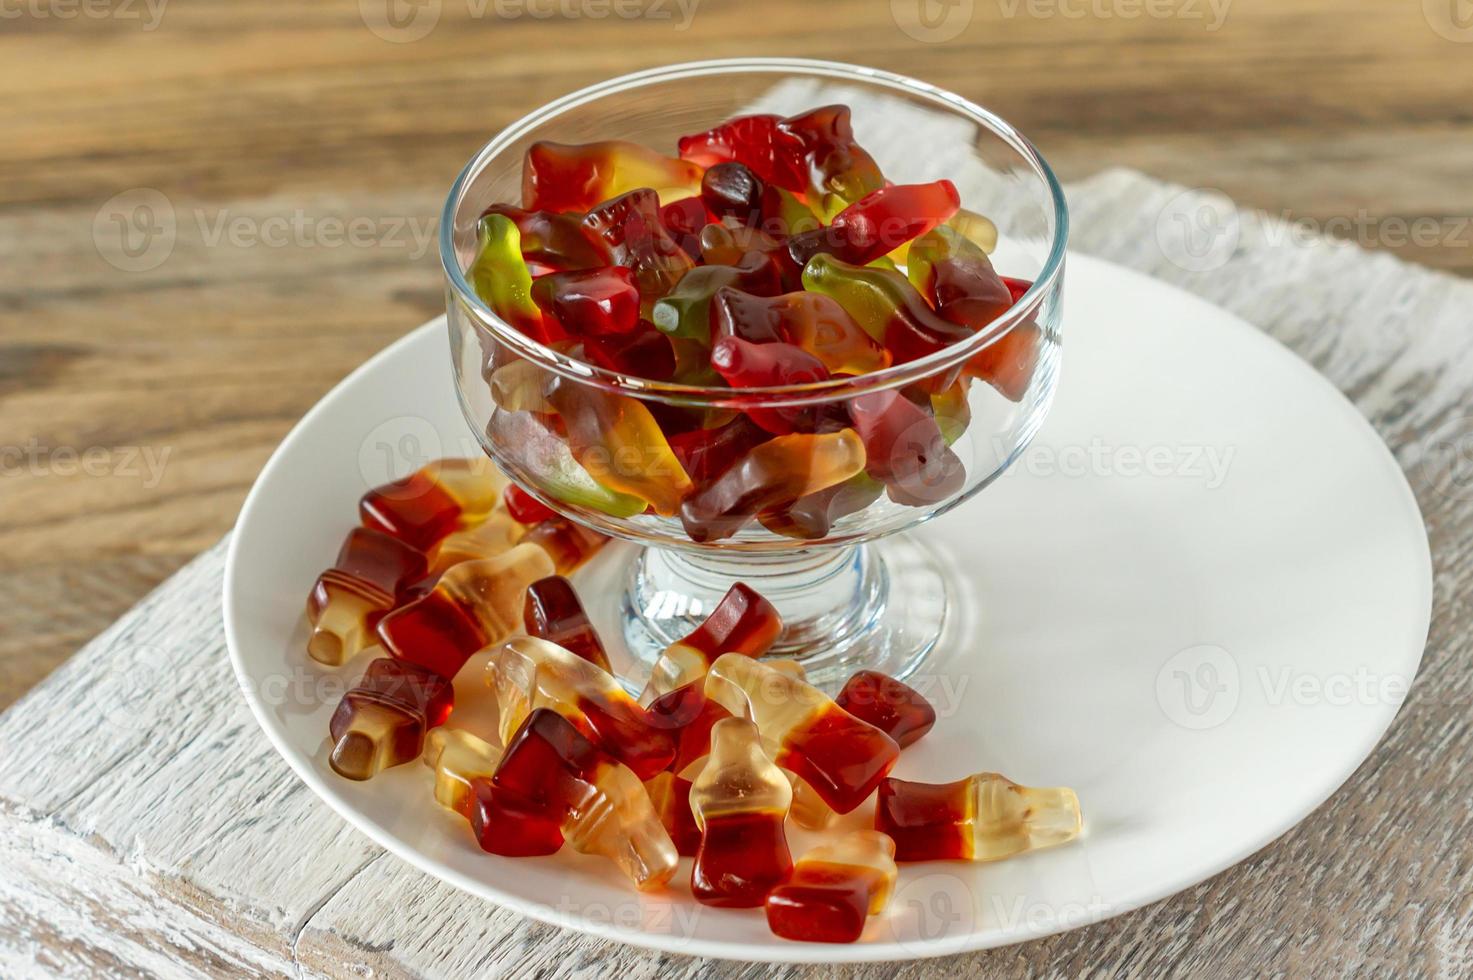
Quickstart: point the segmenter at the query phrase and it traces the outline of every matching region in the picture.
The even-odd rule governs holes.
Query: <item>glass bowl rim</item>
[[[1034,313],[1062,275],[1069,231],[1069,211],[1063,189],[1049,164],[1029,139],[1000,116],[953,92],[899,73],[842,62],[802,58],[757,57],[700,60],[655,67],[611,78],[552,100],[507,125],[481,147],[461,171],[451,187],[442,212],[439,237],[441,265],[455,297],[520,356],[560,376],[620,394],[678,404],[725,407],[782,406],[811,404],[899,387],[942,372],[992,345]],[[785,386],[753,387],[699,386],[636,377],[578,360],[535,341],[501,319],[474,291],[455,257],[454,222],[470,182],[499,154],[529,131],[567,111],[607,95],[682,78],[755,72],[788,73],[876,83],[926,98],[968,117],[1018,152],[1045,181],[1053,208],[1054,228],[1047,259],[1031,286],[1017,302],[970,337],[924,357],[865,374]]]

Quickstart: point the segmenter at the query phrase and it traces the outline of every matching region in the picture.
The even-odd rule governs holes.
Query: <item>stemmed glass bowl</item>
[[[635,664],[624,680],[636,686],[661,648],[699,623],[734,581],[744,581],[776,604],[787,625],[773,654],[799,659],[819,684],[864,667],[903,677],[915,671],[943,634],[953,603],[955,565],[903,532],[956,508],[998,477],[1029,443],[1047,413],[1058,378],[1061,294],[1067,226],[1065,198],[1048,165],[1028,140],[996,115],[964,98],[910,78],[865,67],[798,59],[745,59],[688,63],[619,77],[557,99],[507,127],[475,154],[450,191],[440,227],[455,382],[464,415],[489,455],[525,490],[573,522],[644,545],[612,587],[623,591],[623,631]],[[524,152],[538,140],[575,143],[621,138],[673,155],[677,137],[711,128],[735,115],[758,112],[792,115],[835,102],[850,105],[856,136],[895,184],[952,179],[965,209],[986,215],[996,227],[995,268],[1022,292],[1011,308],[968,338],[929,356],[860,376],[775,388],[706,387],[640,378],[585,363],[527,337],[499,318],[473,289],[466,274],[476,256],[478,220],[492,203],[519,202]],[[677,513],[658,514],[598,484],[572,457],[546,407],[495,397],[491,379],[507,364],[535,385],[575,387],[580,403],[658,421],[664,430],[721,426],[741,412],[779,411],[835,418],[898,395],[930,407],[952,453],[942,461],[928,432],[898,432],[887,451],[908,458],[911,486],[895,488],[871,475],[893,471],[872,449],[864,473],[804,505],[821,519],[795,522],[769,512],[727,535],[696,541]],[[970,376],[969,365],[1022,350],[1021,367],[1000,383]],[[649,468],[652,455],[623,452],[599,461],[602,467]]]

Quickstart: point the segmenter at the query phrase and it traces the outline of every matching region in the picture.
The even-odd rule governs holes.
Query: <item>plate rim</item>
[[[232,670],[256,721],[276,751],[303,782],[349,824],[385,850],[415,868],[472,895],[542,923],[633,946],[663,952],[743,962],[782,963],[854,963],[922,959],[987,950],[1035,940],[1109,920],[1187,890],[1239,864],[1295,828],[1327,802],[1371,756],[1399,714],[1424,660],[1433,610],[1434,571],[1426,523],[1402,466],[1370,421],[1340,389],[1282,342],[1236,314],[1183,288],[1110,261],[1071,251],[1066,263],[1100,267],[1102,272],[1138,280],[1152,289],[1167,290],[1254,337],[1332,395],[1335,402],[1358,422],[1389,466],[1406,512],[1424,532],[1418,536],[1422,626],[1414,628],[1413,640],[1420,636],[1402,696],[1380,704],[1381,715],[1347,756],[1348,764],[1324,780],[1324,790],[1309,795],[1313,802],[1301,812],[1265,825],[1265,831],[1226,857],[1176,878],[1163,878],[1111,902],[1103,915],[1071,921],[1064,917],[996,932],[976,932],[903,942],[893,939],[838,945],[794,942],[787,946],[778,936],[765,946],[621,928],[585,915],[563,914],[469,876],[448,863],[428,857],[367,818],[324,778],[275,722],[245,664],[236,627],[241,614],[235,597],[241,526],[248,524],[277,471],[284,467],[288,448],[322,415],[329,414],[338,396],[361,377],[437,330],[447,329],[444,313],[411,330],[360,364],[329,390],[288,431],[260,471],[242,505],[229,537],[223,577],[222,618]]]

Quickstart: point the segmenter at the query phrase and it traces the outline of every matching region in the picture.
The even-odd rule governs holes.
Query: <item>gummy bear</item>
[[[400,539],[422,551],[429,551],[452,532],[479,524],[493,510],[507,480],[488,458],[472,459],[443,459],[428,464],[408,477],[373,489],[362,498],[359,507],[363,525]]]
[[[782,342],[754,343],[730,335],[716,342],[711,351],[711,364],[731,387],[772,387],[808,384],[827,380],[830,374],[822,361],[798,347]],[[779,435],[813,429],[816,423],[817,407],[801,406],[747,409],[748,416],[766,431]]]
[[[735,287],[754,294],[773,295],[783,286],[777,269],[767,257],[756,251],[742,254],[735,264],[710,264],[698,267],[687,273],[673,291],[655,302],[651,314],[654,325],[670,336],[690,340],[708,347],[712,339],[711,313],[713,306],[713,298],[726,288]]]
[[[685,637],[670,644],[653,664],[650,680],[640,699],[645,703],[700,680],[717,657],[725,653],[737,653],[754,658],[760,657],[770,649],[782,631],[783,623],[776,609],[763,597],[744,583],[738,582],[733,584],[701,624]]]
[[[560,823],[562,834],[576,850],[609,858],[641,891],[656,888],[668,881],[677,870],[679,855],[637,774],[610,757],[556,711],[540,707],[528,715],[511,740],[492,780],[493,786],[528,802],[529,808]]]
[[[771,438],[771,434],[757,425],[747,415],[742,414],[726,424],[713,428],[699,428],[669,436],[670,446],[695,485],[700,488],[722,474],[754,447]]]
[[[398,660],[424,668],[446,678],[454,678],[469,657],[487,645],[499,641],[521,626],[525,588],[534,581],[554,573],[554,564],[545,551],[531,543],[521,543],[497,558],[464,562],[449,568],[429,594],[385,616],[377,626],[380,643]]]
[[[958,781],[939,785],[886,778],[879,787],[875,827],[895,841],[897,861],[952,860],[994,861],[1077,838],[1082,824],[1076,793],[1066,788],[1039,789],[1021,786],[995,773],[981,773]]]
[[[410,762],[421,755],[427,731],[444,723],[453,705],[453,690],[449,681],[431,672],[386,657],[372,661],[360,681],[343,696],[329,723],[332,744],[328,762],[337,774],[353,780],[368,780],[384,769]]]
[[[529,635],[545,639],[558,645],[606,671],[611,670],[608,656],[581,603],[570,582],[559,574],[533,582],[526,594],[524,615],[525,627]]]
[[[854,716],[871,724],[890,735],[902,749],[911,745],[929,731],[937,720],[935,710],[921,694],[902,682],[876,671],[862,670],[849,677],[834,702]]]
[[[712,729],[710,757],[690,790],[690,803],[702,836],[694,864],[691,886],[696,899],[704,904],[729,907],[760,907],[772,889],[786,880],[793,867],[784,829],[792,794],[789,781],[765,753],[755,724],[736,717],[719,720]]]
[[[476,293],[497,316],[525,335],[541,342],[559,339],[559,334],[549,331],[541,310],[532,298],[532,277],[521,252],[520,234],[515,223],[505,215],[491,214],[481,218],[478,228],[479,243],[477,253],[468,272],[468,278]]]
[[[805,780],[829,806],[839,813],[848,813],[862,803],[885,777],[899,755],[899,746],[884,732],[844,711],[818,689],[750,658],[737,654],[720,656],[707,673],[705,692],[736,716],[752,718],[772,752],[774,762]]]
[[[692,258],[670,235],[661,220],[656,193],[646,186],[602,203],[586,215],[583,222],[610,248],[616,264],[630,268],[642,299],[642,314],[647,316],[654,301],[667,294],[694,265]]]
[[[641,188],[654,188],[672,199],[697,194],[702,174],[701,168],[683,160],[666,157],[641,145],[626,141],[612,140],[583,144],[566,144],[544,141],[529,146],[524,159],[522,185],[523,207],[530,210],[587,211],[602,202]]]
[[[846,203],[856,202],[885,185],[884,177],[875,161],[854,139],[849,107],[844,105],[829,105],[781,120],[777,129],[802,146],[802,159],[808,170],[808,187],[789,187],[790,191],[809,191],[810,200],[830,193]]]
[[[791,878],[768,894],[765,909],[770,929],[778,936],[799,941],[843,943],[859,940],[867,918],[881,913],[888,904],[898,876],[894,844],[885,834],[861,829],[815,847],[796,862]]]
[[[552,272],[578,270],[610,265],[612,258],[608,249],[591,231],[582,225],[581,214],[565,214],[548,211],[529,211],[507,204],[497,204],[487,208],[485,215],[497,214],[507,217],[516,224],[520,235],[520,250],[534,278]]]
[[[500,735],[510,744],[510,737],[531,712],[543,707],[559,712],[607,752],[631,768],[640,778],[650,778],[675,760],[675,740],[670,731],[659,728],[612,674],[553,643],[536,637],[517,637],[492,650],[485,677],[498,702]]]
[[[686,498],[680,506],[680,517],[690,539],[699,542],[719,540],[735,534],[761,512],[786,506],[799,499],[849,479],[865,467],[864,445],[853,429],[843,429],[835,433],[782,435],[756,446],[722,475]]]
[[[608,370],[632,377],[659,381],[672,379],[676,376],[679,356],[671,339],[658,330],[648,320],[640,320],[632,331],[624,334],[588,337],[584,339],[582,346],[585,360]]]
[[[865,447],[868,474],[885,483],[889,497],[901,505],[924,506],[946,500],[960,490],[965,482],[965,469],[960,459],[947,445],[928,404],[924,408],[893,388],[858,395],[848,401],[848,414]]]
[[[885,493],[885,485],[862,472],[847,481],[803,497],[784,507],[762,512],[758,516],[763,526],[774,533],[801,540],[815,540],[827,536],[835,522],[845,516],[862,511]]]
[[[725,162],[739,161],[761,179],[793,191],[806,191],[808,186],[807,171],[801,160],[803,145],[797,137],[783,132],[780,127],[781,119],[777,115],[763,114],[735,117],[705,132],[682,137],[677,143],[681,158],[709,168]]]
[[[605,391],[588,383],[559,378],[548,395],[567,429],[567,444],[574,458],[603,486],[644,499],[661,516],[671,516],[678,510],[681,500],[691,487],[690,480],[671,450],[659,424],[641,400]]]
[[[793,263],[802,268],[816,253],[825,252],[854,265],[866,265],[882,258],[902,244],[928,232],[953,215],[959,206],[959,195],[951,181],[943,179],[929,184],[893,185],[875,190],[838,213],[829,225],[796,235],[788,240],[787,248]]]
[[[319,577],[309,597],[308,614],[311,631],[307,646],[309,654],[317,661],[332,666],[342,665],[372,643],[372,630],[381,616],[392,608],[408,586],[425,576],[428,561],[423,553],[395,538],[367,528],[356,528],[346,537],[334,566]]]
[[[724,161],[740,161],[766,182],[815,199],[831,193],[850,203],[884,186],[884,179],[873,159],[854,140],[848,106],[830,105],[784,119],[773,115],[752,115],[733,118],[706,132],[680,138],[678,146],[682,157],[708,167]]]
[[[973,331],[940,317],[902,274],[886,269],[852,265],[820,252],[806,264],[802,277],[805,288],[834,298],[865,331],[889,349],[895,363],[905,363],[928,355],[972,336]]]
[[[891,365],[891,355],[861,328],[833,298],[818,293],[796,292],[773,296],[758,296],[730,288],[717,291],[711,306],[712,336],[718,340],[728,337],[759,343],[782,341],[796,346],[818,359],[830,373],[855,375],[883,369]]]
[[[619,265],[548,274],[536,279],[531,286],[531,296],[543,313],[557,322],[566,334],[581,337],[625,334],[639,325],[640,295],[631,270]]]

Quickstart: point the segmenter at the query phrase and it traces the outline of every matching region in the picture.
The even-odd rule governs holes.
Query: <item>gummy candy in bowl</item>
[[[775,655],[799,659],[817,681],[832,681],[865,666],[898,678],[911,674],[941,636],[955,591],[944,563],[902,532],[967,501],[1001,474],[1040,428],[1057,383],[1066,209],[1056,178],[1031,144],[1007,123],[972,102],[912,79],[862,67],[789,58],[691,63],[618,78],[556,100],[499,132],[469,163],[449,193],[441,230],[454,377],[461,409],[489,455],[526,493],[555,511],[601,532],[645,544],[624,581],[625,636],[636,663],[648,668],[668,644],[691,630],[737,580],[749,583],[778,606],[786,625]],[[924,138],[886,126],[902,106],[906,119],[927,118]]]

